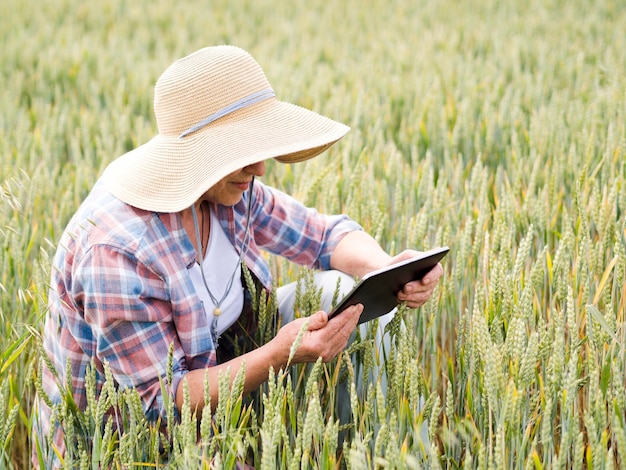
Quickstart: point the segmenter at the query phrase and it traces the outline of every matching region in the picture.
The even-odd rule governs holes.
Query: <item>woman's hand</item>
[[[443,273],[443,267],[439,263],[434,267],[420,280],[412,281],[404,285],[403,289],[399,292],[397,297],[400,302],[406,302],[407,306],[411,308],[416,308],[422,306],[430,298],[439,279]],[[390,264],[394,264],[407,259],[412,258],[420,254],[420,252],[415,250],[405,250],[393,257]]]
[[[328,362],[344,350],[361,314],[363,308],[361,304],[349,307],[329,320],[326,312],[319,311],[308,318],[299,318],[284,325],[273,339],[258,348],[224,363],[212,367],[190,370],[179,383],[176,394],[176,406],[181,410],[185,394],[184,383],[188,384],[191,407],[198,412],[204,405],[204,382],[208,379],[210,384],[211,402],[213,408],[217,405],[219,398],[218,394],[220,374],[225,373],[230,374],[231,383],[245,362],[245,372],[244,393],[250,392],[267,380],[270,368],[276,371],[287,366],[291,347],[297,339],[303,325],[309,320],[308,326],[292,359],[290,364],[309,362],[315,362],[320,356],[324,362]]]
[[[284,325],[272,341],[285,354],[284,359],[285,365],[288,359],[292,344],[296,341],[301,328],[305,322],[309,321],[308,327],[300,339],[300,343],[290,363],[296,363],[315,362],[320,356],[324,362],[328,362],[334,358],[346,348],[349,339],[356,326],[363,308],[361,303],[347,308],[329,321],[327,312],[319,311],[307,318],[299,318]]]

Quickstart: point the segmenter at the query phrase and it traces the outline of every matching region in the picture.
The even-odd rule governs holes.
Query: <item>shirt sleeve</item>
[[[255,240],[258,245],[269,252],[280,255],[296,263],[316,269],[326,270],[331,268],[330,263],[331,256],[336,246],[346,233],[357,230],[362,230],[361,226],[344,214],[332,215],[323,214],[312,208],[307,207],[294,198],[279,190],[260,184],[256,186],[254,208]]]
[[[186,363],[177,334],[170,300],[163,280],[128,253],[110,246],[97,245],[91,248],[85,255],[76,269],[72,289],[73,298],[82,305],[85,323],[89,326],[95,350],[90,352],[99,363],[108,363],[114,378],[121,388],[135,387],[143,402],[146,414],[150,419],[166,415],[160,380],[165,378],[170,344],[174,344],[173,379],[169,392],[173,398],[179,381],[187,371]]]

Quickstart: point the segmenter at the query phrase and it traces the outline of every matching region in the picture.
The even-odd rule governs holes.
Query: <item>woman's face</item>
[[[265,163],[263,161],[247,166],[228,175],[219,181],[205,193],[201,199],[222,205],[229,206],[235,205],[240,201],[243,194],[248,188],[253,176],[263,176],[265,173]]]

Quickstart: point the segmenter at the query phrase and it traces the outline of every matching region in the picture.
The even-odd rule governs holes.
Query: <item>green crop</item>
[[[242,395],[241,375],[231,384],[222,379],[215,413],[198,416],[185,404],[179,423],[167,425],[168,439],[143,417],[137,395],[108,384],[98,398],[91,390],[88,410],[77,410],[69,400],[54,410],[72,441],[64,460],[66,468],[230,468],[244,460],[261,469],[288,468],[618,468],[626,466],[626,158],[626,3],[618,0],[452,0],[286,1],[278,0],[152,1],[4,0],[0,22],[0,468],[28,468],[33,443],[42,453],[49,441],[31,441],[34,395],[40,388],[41,339],[51,258],[62,230],[105,166],[115,158],[156,134],[151,90],[160,73],[174,60],[207,45],[232,43],[250,51],[263,67],[279,99],[302,105],[349,124],[353,130],[338,144],[316,159],[292,166],[269,162],[264,180],[325,211],[344,212],[357,219],[390,253],[447,244],[452,250],[443,262],[444,274],[431,300],[419,310],[402,309],[388,328],[391,342],[385,350],[375,343],[375,322],[336,361],[273,371],[270,380],[250,397]],[[277,284],[298,280],[307,288],[311,272],[270,257]],[[272,336],[273,295],[258,299],[260,343]],[[335,408],[339,383],[351,392],[352,421],[341,425]],[[309,315],[320,302],[310,287],[297,301],[302,315]],[[124,430],[102,423],[107,408],[116,403]]]

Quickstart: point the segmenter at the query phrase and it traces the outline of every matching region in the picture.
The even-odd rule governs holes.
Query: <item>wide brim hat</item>
[[[148,142],[126,153],[108,165],[103,176],[105,184],[110,192],[125,203],[144,210],[160,212],[177,212],[189,207],[222,178],[246,166],[273,158],[286,164],[307,160],[323,152],[349,132],[349,127],[305,108],[276,99],[274,92],[260,66],[246,51],[234,46],[215,46],[202,49],[173,63],[158,79],[154,93],[154,110],[159,133]]]

